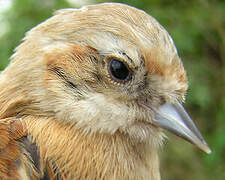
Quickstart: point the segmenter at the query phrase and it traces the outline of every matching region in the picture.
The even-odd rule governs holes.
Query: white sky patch
[[[4,35],[8,30],[9,29],[9,25],[8,25],[7,21],[4,20],[4,16],[3,13],[11,7],[12,1],[10,0],[0,0],[0,37]]]
[[[67,0],[68,2],[72,4],[77,6],[81,6],[85,5],[92,4],[96,1],[93,0]]]
[[[6,10],[11,6],[12,1],[10,0],[0,0],[0,13],[1,13]]]
[[[0,37],[4,36],[5,33],[9,30],[9,26],[7,21],[5,20],[4,19],[4,12],[8,10],[11,6],[12,4],[12,0],[0,0]],[[95,1],[93,0],[67,0],[67,1],[72,4],[70,5],[78,6],[82,6],[95,3]],[[50,2],[55,1],[53,0]]]

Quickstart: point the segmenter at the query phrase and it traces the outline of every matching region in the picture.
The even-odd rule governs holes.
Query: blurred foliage
[[[212,149],[212,155],[207,155],[191,145],[169,134],[170,143],[166,142],[164,149],[161,154],[162,160],[161,165],[162,179],[169,180],[188,180],[192,179],[205,180],[225,180],[225,1],[223,0],[157,0],[122,0],[120,1],[114,1],[128,4],[144,10],[157,19],[168,31],[171,35],[178,49],[179,54],[183,61],[189,77],[189,90],[187,94],[186,107],[192,118],[196,120],[196,123],[207,140]],[[10,55],[13,53],[13,49],[21,42],[25,32],[46,19],[51,16],[54,10],[73,6],[64,0],[13,0],[11,8],[4,13],[0,23],[7,27],[3,36],[0,36],[0,68],[2,69],[8,64]],[[100,0],[96,2],[105,2]]]

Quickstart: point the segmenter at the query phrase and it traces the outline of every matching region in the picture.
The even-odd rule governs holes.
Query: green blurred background
[[[189,89],[187,95],[185,107],[195,121],[202,133],[212,149],[212,154],[208,155],[191,145],[178,138],[168,134],[169,138],[161,152],[161,172],[163,180],[225,180],[225,1],[223,0],[129,0],[122,0],[120,1],[114,1],[128,4],[144,10],[156,18],[168,31],[174,40],[181,58],[188,73],[189,83]],[[15,47],[19,45],[26,32],[34,26],[51,16],[54,11],[61,8],[74,7],[79,7],[83,4],[92,4],[107,1],[81,0],[0,0],[0,68],[2,71],[8,63]]]

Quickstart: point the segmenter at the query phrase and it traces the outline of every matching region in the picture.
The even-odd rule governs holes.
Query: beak
[[[205,152],[209,154],[211,153],[211,151],[208,145],[204,139],[196,126],[185,110],[181,104],[178,101],[172,104],[167,104],[167,103],[160,106],[156,112],[155,117],[153,121],[153,124],[167,130],[184,139],[195,145]]]

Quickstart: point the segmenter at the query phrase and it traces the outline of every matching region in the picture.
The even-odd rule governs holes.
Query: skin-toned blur
[[[192,179],[205,180],[221,180],[225,179],[225,120],[225,98],[224,94],[225,90],[225,26],[225,1],[217,0],[209,2],[205,0],[193,0],[187,1],[181,0],[169,1],[161,0],[133,0],[125,1],[114,1],[128,4],[146,11],[159,21],[171,35],[175,43],[181,58],[188,73],[189,85],[189,89],[187,93],[185,107],[207,141],[212,150],[212,154],[208,155],[186,142],[168,133],[169,140],[167,140],[161,154],[161,169],[162,179],[169,180],[188,180]],[[33,27],[51,16],[54,11],[58,9],[72,7],[79,7],[83,4],[92,4],[106,1],[54,0],[47,1],[43,0],[36,1],[30,0],[15,0],[11,1],[5,0],[0,0],[0,71],[8,64],[10,55],[12,55],[14,48],[20,44],[20,39],[24,37],[24,33]]]

